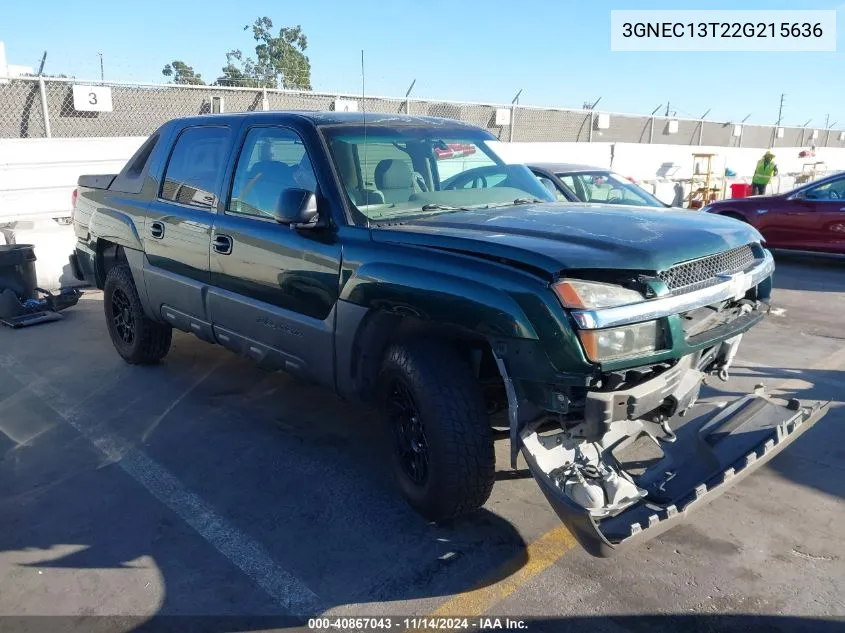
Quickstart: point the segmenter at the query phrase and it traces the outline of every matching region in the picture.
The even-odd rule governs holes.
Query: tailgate
[[[660,443],[661,456],[638,462],[635,458],[624,465],[638,486],[648,494],[616,515],[598,518],[571,500],[538,465],[531,451],[539,448],[536,430],[526,429],[522,435],[523,443],[522,452],[536,481],[557,514],[587,551],[596,556],[606,556],[653,538],[685,519],[691,511],[706,504],[734,484],[767,462],[813,425],[827,413],[829,403],[803,407],[795,399],[785,406],[776,403],[759,393],[754,393],[692,420],[676,430],[676,440],[672,443]]]

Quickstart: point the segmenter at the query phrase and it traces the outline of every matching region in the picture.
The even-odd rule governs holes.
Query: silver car
[[[565,201],[608,204],[619,204],[628,206],[668,208],[669,206],[630,180],[605,168],[593,167],[585,165],[566,163],[532,163],[527,166],[552,194],[559,200]]]

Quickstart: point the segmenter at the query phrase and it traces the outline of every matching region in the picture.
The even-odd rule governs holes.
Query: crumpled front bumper
[[[585,549],[594,556],[607,557],[619,551],[633,547],[653,538],[687,519],[692,511],[707,504],[723,492],[766,463],[811,427],[828,412],[828,403],[805,407],[792,400],[789,406],[778,405],[762,394],[756,393],[740,398],[727,406],[690,421],[678,429],[676,442],[666,446],[665,459],[649,469],[651,476],[645,476],[638,484],[650,491],[647,497],[613,517],[598,520],[566,496],[537,464],[523,444],[522,452],[536,481],[554,510]],[[666,471],[674,473],[668,482],[663,475]]]

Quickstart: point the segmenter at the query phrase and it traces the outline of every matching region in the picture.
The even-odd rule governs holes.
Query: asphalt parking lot
[[[677,528],[641,548],[611,559],[594,559],[582,551],[560,523],[525,470],[509,471],[504,440],[497,445],[498,482],[485,509],[448,527],[426,524],[395,493],[372,414],[292,377],[260,371],[247,360],[183,334],[175,334],[171,353],[159,367],[128,367],[114,352],[103,321],[101,295],[92,291],[59,322],[17,331],[0,328],[0,616],[79,616],[50,622],[79,630],[144,630],[160,622],[152,616],[183,616],[172,630],[222,630],[286,627],[289,615],[495,615],[529,619],[529,630],[651,631],[794,630],[843,630],[845,610],[845,410],[838,408],[845,399],[845,262],[778,257],[776,312],[746,337],[731,380],[708,391],[714,399],[748,391],[761,381],[780,396],[835,401],[829,415],[773,462],[694,515],[695,521]],[[3,618],[2,630],[32,629],[32,620]]]

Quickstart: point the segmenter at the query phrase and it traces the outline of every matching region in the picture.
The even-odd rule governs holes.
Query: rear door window
[[[179,135],[167,165],[161,187],[160,197],[165,200],[211,211],[216,207],[217,199],[216,193],[221,179],[229,146],[230,131],[228,127],[212,127],[201,126],[187,128]]]
[[[143,179],[149,159],[159,140],[159,135],[155,134],[148,139],[136,152],[117,177],[109,188],[110,190],[125,193],[140,193],[143,186]]]

